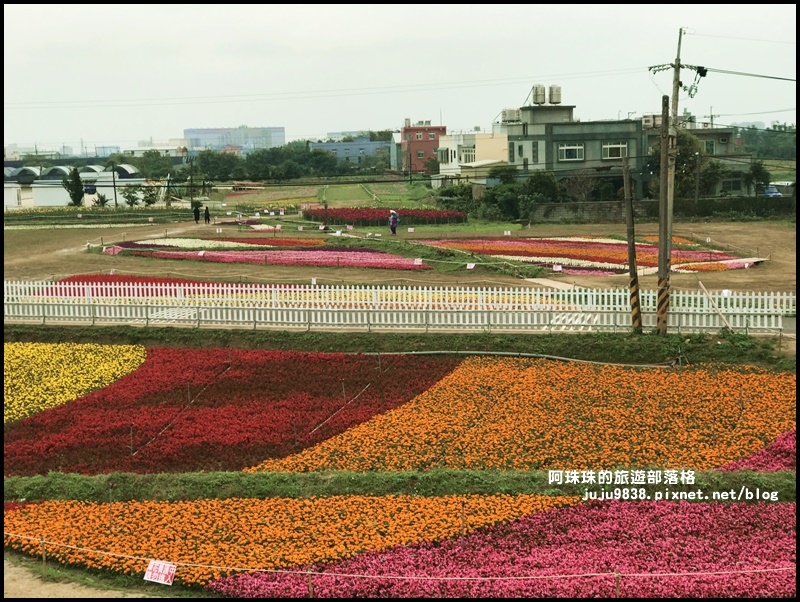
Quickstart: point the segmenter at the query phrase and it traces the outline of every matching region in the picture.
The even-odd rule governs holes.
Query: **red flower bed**
[[[308,208],[303,211],[303,217],[308,220],[321,221],[330,224],[348,224],[360,226],[388,226],[389,210],[384,208]],[[457,223],[467,222],[467,214],[463,212],[444,210],[410,209],[398,210],[402,225]]]
[[[780,435],[774,442],[750,456],[724,465],[718,470],[727,471],[749,470],[768,472],[787,470],[796,471],[796,430],[791,430]]]
[[[66,404],[5,426],[4,437],[4,472],[6,476],[44,474],[54,471],[94,474],[118,471],[144,473],[241,470],[269,458],[285,457],[330,437],[377,414],[399,406],[432,386],[462,360],[456,358],[412,356],[377,357],[358,355],[214,349],[149,348],[147,360],[140,368],[109,386]]]

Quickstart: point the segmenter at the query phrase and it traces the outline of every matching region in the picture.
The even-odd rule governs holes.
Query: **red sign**
[[[144,580],[161,583],[167,585],[172,585],[176,569],[176,565],[166,562],[151,559],[145,574]]]

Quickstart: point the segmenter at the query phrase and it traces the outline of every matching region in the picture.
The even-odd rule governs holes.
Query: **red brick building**
[[[411,173],[422,173],[426,171],[425,163],[431,159],[437,159],[436,149],[439,145],[439,137],[446,134],[446,126],[432,126],[430,121],[420,121],[412,126],[409,119],[405,119],[405,124],[401,131],[401,160],[402,170],[406,172],[410,169]]]

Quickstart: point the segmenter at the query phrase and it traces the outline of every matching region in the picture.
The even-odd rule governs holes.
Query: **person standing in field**
[[[200,211],[199,206],[196,206],[193,211],[194,217],[196,223],[199,224],[200,215]]]
[[[210,224],[211,221],[209,208],[205,205],[204,218],[206,224]]]
[[[396,211],[390,210],[389,224],[392,235],[396,235],[396,232],[399,221],[399,216]]]

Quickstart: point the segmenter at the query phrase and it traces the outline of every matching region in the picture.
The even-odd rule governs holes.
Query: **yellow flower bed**
[[[470,358],[432,388],[402,406],[352,428],[339,435],[287,458],[268,460],[248,471],[300,472],[333,470],[380,471],[426,470],[437,466],[458,469],[527,469],[592,470],[641,467],[711,469],[752,454],[785,431],[795,428],[796,382],[795,374],[771,374],[756,368],[716,367],[708,369],[696,366],[635,371],[624,367],[560,363],[542,360]]]
[[[60,344],[38,343],[4,343],[4,423],[16,421],[36,413],[76,399],[91,391],[109,385],[138,367],[146,360],[146,349],[141,345],[108,345],[64,343]]]
[[[486,525],[513,520],[530,513],[578,503],[579,497],[554,497],[530,495],[463,495],[438,497],[398,496],[341,496],[305,499],[282,498],[209,500],[177,502],[144,501],[104,504],[69,501],[51,501],[27,506],[4,514],[4,545],[36,556],[42,553],[40,538],[55,543],[46,546],[46,555],[62,563],[137,575],[144,573],[150,558],[165,559],[177,564],[176,581],[186,584],[202,584],[245,569],[277,569],[349,557],[364,551],[385,549],[395,545],[455,536]]]

